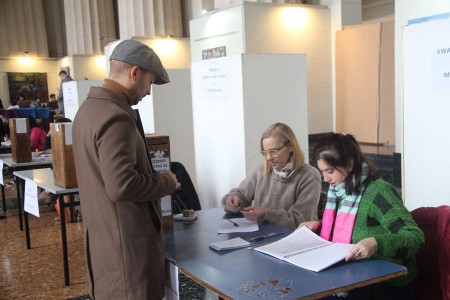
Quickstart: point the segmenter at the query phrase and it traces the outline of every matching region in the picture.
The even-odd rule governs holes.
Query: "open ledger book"
[[[333,243],[326,240],[317,235],[305,226],[304,226],[284,238],[270,244],[255,248],[255,250],[272,256],[306,269],[318,272],[344,259],[348,254],[350,249],[355,245],[351,244]]]

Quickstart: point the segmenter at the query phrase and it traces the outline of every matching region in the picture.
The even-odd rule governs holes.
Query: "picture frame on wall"
[[[39,99],[41,101],[48,101],[48,90],[47,73],[31,73],[11,72],[7,72],[8,82],[8,87],[9,91],[10,99],[18,99],[18,95],[23,95],[26,101],[35,101]]]
[[[211,59],[221,57],[225,57],[226,55],[226,46],[219,46],[221,47],[216,47],[202,50],[202,60]]]

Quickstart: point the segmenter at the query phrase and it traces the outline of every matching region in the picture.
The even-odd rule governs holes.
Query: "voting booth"
[[[149,153],[153,168],[155,171],[164,173],[165,172],[170,171],[170,143],[169,136],[165,135],[153,134],[146,134],[145,137],[147,148]],[[169,232],[173,232],[174,227],[173,220],[172,198],[171,194],[161,198],[161,207],[163,219],[163,230],[165,233]]]
[[[11,142],[11,148],[12,158],[14,162],[19,163],[31,162],[32,160],[31,146],[30,137],[30,133],[29,120],[26,118],[10,118],[9,121],[10,132]]]
[[[50,131],[52,148],[53,164],[53,172],[55,185],[65,188],[78,188],[77,182],[74,158],[73,154],[72,131],[72,123],[50,123]]]

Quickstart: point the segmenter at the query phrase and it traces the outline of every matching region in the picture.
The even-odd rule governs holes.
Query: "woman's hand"
[[[305,226],[312,231],[316,233],[317,233],[318,230],[321,224],[321,222],[319,221],[309,221],[307,222],[303,222],[298,226],[296,230],[303,226]]]
[[[240,205],[241,201],[239,197],[235,195],[233,196],[229,196],[226,200],[225,205],[226,203],[226,210],[233,213],[237,213],[241,211]]]
[[[347,261],[354,260],[359,260],[369,258],[376,252],[377,248],[377,242],[375,238],[371,237],[364,239],[360,241],[352,248],[350,252],[347,256],[345,260]]]
[[[251,221],[258,221],[256,220],[261,219],[265,216],[266,210],[267,209],[258,206],[253,205],[242,209],[241,212],[243,216],[247,219]]]

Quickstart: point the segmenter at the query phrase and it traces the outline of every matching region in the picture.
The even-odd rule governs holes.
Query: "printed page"
[[[317,272],[322,270],[344,259],[354,245],[352,244],[333,243],[323,247],[318,248],[298,254],[295,254],[285,259],[286,261],[303,268]]]
[[[255,248],[255,250],[271,255],[278,258],[283,259],[293,254],[299,253],[328,245],[332,243],[320,237],[310,230],[305,226],[304,226],[285,237],[275,242],[261,247]]]
[[[304,226],[290,234],[290,235],[278,241],[255,249],[256,250],[283,260],[303,268],[318,272],[344,259],[350,250],[355,245],[351,244],[332,243],[320,237]]]

